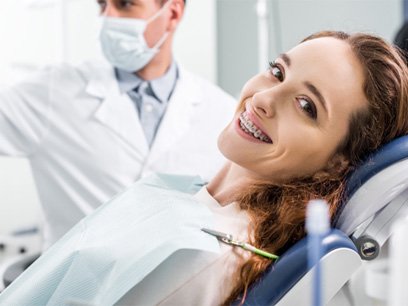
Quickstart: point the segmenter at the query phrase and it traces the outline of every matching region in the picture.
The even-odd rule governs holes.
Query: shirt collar
[[[117,68],[115,68],[115,75],[117,79],[119,87],[120,93],[123,94],[133,90],[138,87],[143,80],[136,75],[130,72],[125,71]]]
[[[160,77],[156,79],[149,81],[151,90],[155,96],[160,102],[164,102],[168,101],[175,86],[178,76],[178,70],[175,61],[173,61],[166,73]],[[138,87],[144,80],[135,74],[130,72],[115,68],[115,74],[118,81],[119,87],[121,94],[126,93]]]

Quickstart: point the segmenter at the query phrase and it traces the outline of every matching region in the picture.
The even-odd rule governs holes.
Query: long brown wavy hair
[[[305,236],[305,217],[306,205],[310,200],[318,198],[325,199],[329,204],[332,219],[344,194],[345,184],[347,175],[369,154],[396,137],[408,134],[408,72],[406,63],[398,50],[380,38],[372,35],[359,33],[350,35],[343,32],[326,31],[313,34],[301,42],[322,37],[333,37],[348,43],[363,67],[365,75],[364,92],[368,102],[368,107],[353,114],[350,119],[348,134],[337,150],[337,156],[342,156],[333,159],[326,168],[311,176],[295,179],[284,184],[257,183],[249,187],[238,196],[238,202],[241,208],[247,211],[251,219],[250,240],[254,245],[271,253],[281,254],[296,242]],[[224,305],[228,305],[237,300],[243,302],[249,286],[258,280],[262,273],[273,263],[269,260],[256,255],[252,255],[238,270],[233,281],[235,285]]]

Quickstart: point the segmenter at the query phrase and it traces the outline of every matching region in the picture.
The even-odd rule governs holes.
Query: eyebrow
[[[288,67],[291,65],[291,60],[287,54],[285,53],[283,53],[279,55],[279,59],[280,57],[285,63]]]
[[[325,100],[323,96],[319,90],[312,84],[310,82],[306,81],[304,83],[309,90],[317,97],[322,106],[326,112],[327,113],[326,101]]]
[[[317,89],[318,88],[309,82],[307,81],[303,83],[305,84],[305,86],[317,97],[320,103],[326,112],[327,112],[326,102],[323,96],[319,90]],[[279,55],[279,59],[280,57],[289,68],[291,65],[291,60],[289,56],[285,53],[283,53]]]

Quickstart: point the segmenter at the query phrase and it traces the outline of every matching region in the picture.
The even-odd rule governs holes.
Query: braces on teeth
[[[264,134],[252,123],[248,117],[246,112],[245,112],[241,114],[240,119],[240,125],[241,127],[246,133],[251,134],[256,138],[260,140],[268,143],[272,143],[271,139]]]

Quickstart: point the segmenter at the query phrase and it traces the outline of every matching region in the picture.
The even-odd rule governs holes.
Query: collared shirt
[[[178,76],[178,71],[176,63],[173,61],[166,73],[162,76],[156,79],[150,81],[146,81],[137,76],[136,74],[128,72],[115,68],[115,72],[121,93],[127,93],[134,103],[138,111],[141,124],[144,130],[147,141],[150,147],[152,145],[162,118],[163,117],[172,93],[175,87]]]

